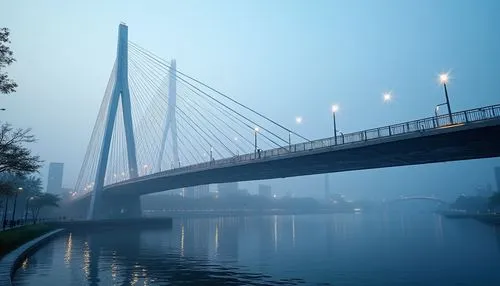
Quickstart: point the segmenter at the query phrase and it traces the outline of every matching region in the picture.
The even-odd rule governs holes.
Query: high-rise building
[[[497,192],[500,192],[500,167],[495,167],[495,172],[496,184],[496,188]]]
[[[272,197],[272,193],[271,186],[269,185],[259,184],[258,187],[258,195],[262,197],[270,198]]]
[[[220,197],[224,197],[229,196],[238,195],[238,182],[232,182],[230,183],[224,183],[218,184],[218,194]]]
[[[64,163],[50,163],[49,166],[49,171],[46,192],[56,194],[61,194],[62,190],[63,171],[64,167]]]

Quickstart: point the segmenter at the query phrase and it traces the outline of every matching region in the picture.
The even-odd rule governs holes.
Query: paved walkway
[[[15,272],[19,263],[33,250],[38,246],[53,236],[59,233],[65,229],[57,229],[32,240],[26,243],[4,256],[0,261],[0,286],[11,286],[11,278]]]

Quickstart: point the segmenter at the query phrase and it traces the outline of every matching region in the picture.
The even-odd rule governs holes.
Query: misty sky
[[[7,70],[19,85],[17,94],[2,97],[0,105],[8,110],[0,114],[1,118],[20,127],[31,127],[40,141],[32,148],[47,162],[62,162],[66,164],[64,185],[72,187],[76,179],[115,57],[118,24],[122,21],[129,25],[129,39],[167,59],[176,58],[178,68],[227,93],[237,100],[254,108],[310,138],[331,137],[332,127],[330,108],[332,103],[339,103],[338,128],[345,133],[426,117],[433,115],[435,105],[444,101],[443,92],[436,79],[439,72],[451,70],[453,79],[449,87],[452,110],[460,110],[500,103],[500,58],[499,19],[500,1],[397,1],[109,1],[19,1],[2,1],[1,25],[11,29],[12,48],[18,61]],[[459,193],[474,192],[475,187],[494,182],[492,167],[500,164],[500,159],[470,161],[342,173],[330,175],[332,188],[353,198],[364,196],[371,198],[393,197],[402,194],[433,194],[450,199]],[[324,176],[305,177],[271,181],[283,194],[287,189],[301,195],[322,196]],[[392,91],[395,99],[388,104],[382,102],[383,91]],[[303,116],[304,123],[296,127],[294,120],[297,115]],[[256,185],[245,183],[251,190]],[[46,167],[41,174],[46,176]]]

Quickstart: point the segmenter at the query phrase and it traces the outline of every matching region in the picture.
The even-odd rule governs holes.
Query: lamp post
[[[235,150],[236,148],[236,153],[238,157],[239,155],[239,149],[236,147],[238,147],[237,143],[238,141],[238,137],[234,137],[234,141],[236,146]]]
[[[30,197],[26,199],[25,209],[24,220],[24,224],[26,224],[28,212],[28,207],[29,201],[33,199],[35,197]]]
[[[254,154],[256,158],[257,152],[257,135],[259,131],[259,127],[255,127],[254,130]]]
[[[291,131],[289,131],[288,142],[289,140],[288,144],[289,142],[289,151],[291,151]]]
[[[13,226],[13,222],[15,218],[15,213],[16,209],[17,199],[18,193],[23,191],[23,189],[24,188],[20,187],[19,186],[18,191],[15,192],[14,201],[12,216],[11,221],[11,227]]]
[[[296,116],[295,119],[296,124],[299,125],[302,123],[303,119],[303,117],[301,116]],[[291,131],[289,131],[289,148],[291,152]]]
[[[438,120],[439,112],[438,114],[440,106],[446,105],[446,103],[442,103],[437,105],[436,104],[435,113],[436,126],[439,126],[439,118]]]
[[[336,121],[336,112],[337,112],[339,108],[337,104],[333,104],[331,110],[332,110],[333,124],[334,140],[336,146],[337,144],[337,138]]]
[[[450,123],[453,124],[453,120],[451,110],[448,94],[447,88],[447,84],[449,80],[449,73],[443,73],[439,75],[439,80],[441,84],[443,84],[446,101]]]

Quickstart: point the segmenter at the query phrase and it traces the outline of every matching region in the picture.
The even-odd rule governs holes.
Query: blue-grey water
[[[394,214],[352,214],[265,216],[199,218],[175,218],[171,229],[116,230],[96,233],[69,233],[59,237],[46,245],[25,261],[15,275],[14,285],[216,285],[431,285],[500,285],[500,229],[471,220],[452,220],[430,213]]]

